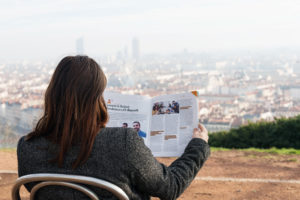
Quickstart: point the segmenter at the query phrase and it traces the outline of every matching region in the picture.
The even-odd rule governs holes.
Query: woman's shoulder
[[[28,139],[27,140],[27,135],[25,135],[20,138],[17,145],[17,154],[30,154],[38,149],[43,149],[48,148],[49,143],[48,139],[47,141],[44,137],[36,137]]]
[[[29,143],[34,143],[38,142],[38,139],[37,138],[33,138],[29,140],[25,139],[27,138],[27,135],[25,135],[21,137],[18,142],[17,149],[20,149],[21,147],[23,148],[28,145],[33,145],[31,144]]]
[[[29,139],[27,139],[27,135],[25,135],[21,137],[18,142],[17,148],[21,146],[23,146],[30,145],[32,148],[32,145],[40,145],[48,143],[49,142],[45,139],[46,138],[41,136],[39,137],[33,137]]]

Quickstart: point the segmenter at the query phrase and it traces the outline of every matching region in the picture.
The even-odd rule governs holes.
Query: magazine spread
[[[176,94],[159,96],[152,98],[145,96],[135,95],[131,95],[109,92],[105,92],[104,96],[110,117],[107,127],[124,127],[133,128],[137,131],[139,136],[143,138],[145,143],[151,150],[154,156],[159,157],[176,157],[182,154],[188,142],[191,140],[192,136],[193,128],[197,127],[198,122],[197,118],[198,114],[197,101],[195,96],[191,93]]]

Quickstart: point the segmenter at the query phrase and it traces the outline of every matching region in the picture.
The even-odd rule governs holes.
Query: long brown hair
[[[97,63],[92,59],[86,56],[67,56],[60,61],[53,75],[45,94],[44,111],[43,115],[32,132],[27,135],[26,139],[28,140],[35,137],[42,136],[59,145],[59,150],[57,155],[52,161],[57,163],[60,168],[63,163],[65,155],[72,145],[80,145],[80,150],[75,161],[72,164],[73,169],[86,162],[91,152],[95,138],[100,129],[104,127],[108,120],[108,115],[106,106],[102,95],[107,83],[106,76]]]

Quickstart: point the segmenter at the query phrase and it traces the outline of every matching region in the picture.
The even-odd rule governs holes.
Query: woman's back
[[[58,147],[43,137],[39,137],[29,141],[25,141],[23,136],[19,142],[18,147],[18,154],[19,176],[21,176],[32,173],[57,173],[83,175],[103,179],[111,182],[122,188],[131,199],[148,199],[152,196],[158,196],[164,199],[175,199],[189,184],[205,161],[209,154],[209,147],[202,139],[193,139],[190,143],[183,156],[176,161],[168,168],[158,162],[153,157],[149,149],[145,146],[143,141],[133,129],[119,128],[104,128],[98,134],[96,138],[90,155],[86,163],[75,169],[72,169],[72,163],[75,160],[79,150],[79,146],[74,147],[67,153],[62,168],[58,167],[56,163],[49,163]],[[73,190],[69,189],[57,188],[57,186],[53,186],[41,190],[38,195],[39,199],[84,199],[83,195]],[[95,188],[91,188],[101,197],[105,199],[114,199],[109,193]],[[27,185],[27,189],[31,189],[34,185]]]

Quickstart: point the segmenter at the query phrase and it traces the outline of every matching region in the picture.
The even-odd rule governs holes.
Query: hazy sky
[[[132,38],[136,36],[140,42],[141,53],[159,53],[178,52],[185,48],[191,51],[201,51],[219,49],[233,49],[240,48],[244,49],[282,47],[300,47],[300,0],[294,0],[183,0],[126,0],[111,0],[107,1],[101,0],[0,0],[0,60],[25,59],[38,59],[55,58],[75,52],[75,43],[77,38],[83,37],[85,53],[92,56],[108,54],[113,54],[127,46],[130,52]]]

